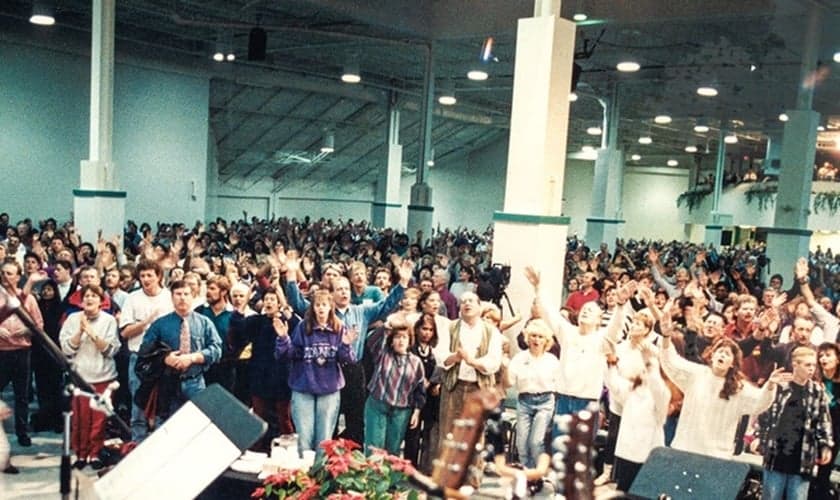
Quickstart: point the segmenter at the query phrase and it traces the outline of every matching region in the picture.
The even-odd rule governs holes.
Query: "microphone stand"
[[[60,470],[60,492],[63,500],[69,500],[71,489],[70,438],[72,407],[72,396],[80,390],[87,395],[92,397],[92,407],[104,413],[116,423],[124,433],[130,434],[130,428],[114,411],[110,402],[105,402],[105,395],[110,396],[110,390],[102,394],[97,394],[93,386],[87,382],[81,377],[61,350],[42,328],[37,325],[28,312],[22,307],[18,297],[11,295],[4,287],[0,285],[0,323],[14,314],[30,332],[32,339],[40,343],[49,356],[69,378],[65,391],[63,414],[64,418],[63,443]]]

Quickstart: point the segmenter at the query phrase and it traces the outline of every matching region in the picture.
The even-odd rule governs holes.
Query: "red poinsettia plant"
[[[404,498],[410,500],[417,500],[419,493],[408,485],[408,477],[414,470],[409,461],[389,454],[385,450],[375,449],[367,456],[360,450],[361,446],[351,440],[336,439],[321,442],[325,454],[317,459],[309,471],[299,471],[282,470],[266,478],[262,487],[256,488],[250,497],[258,499],[283,500],[289,499],[298,500],[320,499],[335,500],[391,500],[395,498]]]

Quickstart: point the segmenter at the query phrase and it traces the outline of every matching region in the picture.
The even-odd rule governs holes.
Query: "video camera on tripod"
[[[501,308],[501,301],[503,297],[507,298],[505,291],[510,282],[511,276],[511,266],[496,263],[478,275],[477,295],[481,301],[489,301],[494,303]]]

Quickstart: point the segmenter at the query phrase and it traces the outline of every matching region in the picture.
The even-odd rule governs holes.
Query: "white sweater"
[[[115,318],[108,313],[100,312],[96,318],[90,321],[91,329],[109,345],[101,352],[90,337],[82,332],[80,345],[75,349],[70,343],[70,338],[80,330],[82,317],[85,313],[81,311],[69,315],[62,326],[59,337],[60,344],[63,352],[68,355],[77,371],[87,383],[93,383],[104,382],[116,379],[117,373],[114,355],[119,351],[120,343],[117,332],[117,324]]]
[[[680,356],[671,344],[667,349],[661,349],[661,363],[666,374],[685,395],[675,437],[671,445],[673,448],[725,459],[731,458],[734,451],[734,441],[739,420],[744,415],[756,415],[768,409],[772,403],[776,393],[775,384],[766,384],[761,390],[744,380],[742,389],[727,400],[722,399],[719,395],[725,381],[723,377],[716,376],[708,366],[690,362]]]
[[[621,376],[617,367],[608,371],[607,384],[610,389],[611,401],[616,400],[624,408],[616,443],[615,455],[623,459],[636,463],[644,463],[652,449],[664,445],[664,425],[667,415],[670,393],[659,373],[658,363],[653,362],[645,382],[634,388],[631,381]]]

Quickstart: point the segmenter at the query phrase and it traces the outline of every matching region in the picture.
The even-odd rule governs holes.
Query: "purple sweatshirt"
[[[275,356],[279,359],[291,359],[289,385],[292,390],[298,392],[319,395],[334,393],[344,387],[345,381],[339,363],[355,363],[355,357],[349,344],[342,343],[341,338],[345,331],[344,326],[338,333],[332,330],[315,327],[312,332],[307,334],[305,330],[305,321],[301,321],[290,335],[276,339]]]

